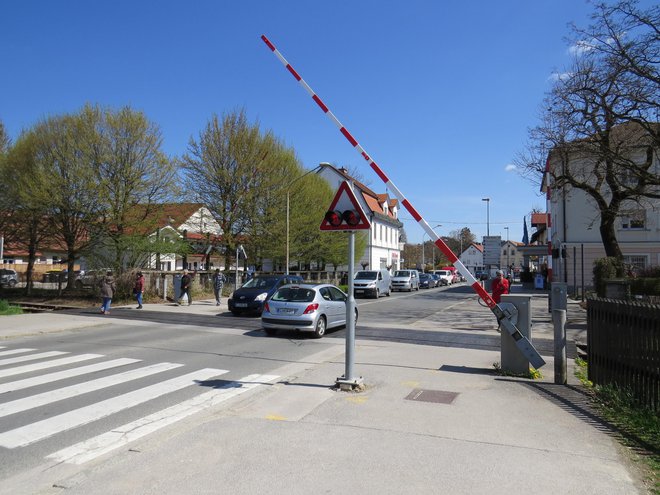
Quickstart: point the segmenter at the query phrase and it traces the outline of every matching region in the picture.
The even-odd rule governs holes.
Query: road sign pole
[[[348,277],[348,297],[346,307],[346,332],[345,355],[345,375],[336,379],[336,385],[342,389],[352,389],[362,384],[362,377],[355,378],[354,373],[354,363],[355,359],[354,355],[355,347],[355,309],[354,286],[353,278],[354,266],[355,238],[355,231],[350,231],[348,241],[349,246]]]

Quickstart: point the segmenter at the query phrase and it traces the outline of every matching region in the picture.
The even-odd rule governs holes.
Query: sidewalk
[[[280,380],[212,412],[204,413],[108,455],[106,461],[81,466],[57,465],[33,474],[26,484],[42,479],[54,487],[40,493],[102,494],[303,494],[316,493],[349,494],[529,494],[623,494],[646,493],[607,425],[592,414],[579,385],[554,386],[552,358],[542,370],[544,379],[532,381],[495,375],[492,364],[500,359],[499,352],[469,349],[358,340],[355,353],[355,373],[362,376],[367,389],[359,393],[333,391],[334,380],[344,373],[344,340],[330,337],[323,341],[335,345],[301,363],[293,363],[272,371]],[[216,313],[216,305],[200,301],[185,309],[197,313]],[[547,301],[542,294],[533,296],[533,309],[541,314]],[[147,311],[174,311],[182,309],[169,304],[144,306]],[[545,336],[547,321],[538,321],[533,330]],[[39,319],[64,315],[28,315],[14,318]],[[7,321],[0,319],[0,335],[5,335]],[[107,324],[112,318],[99,315],[98,324]],[[91,317],[82,317],[87,325]]]

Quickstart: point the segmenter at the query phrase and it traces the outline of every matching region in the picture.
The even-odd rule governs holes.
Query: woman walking
[[[116,289],[114,278],[112,274],[112,271],[108,270],[105,277],[102,280],[100,285],[101,289],[101,295],[103,299],[103,303],[101,307],[101,314],[109,314],[110,310],[111,302],[113,296]]]
[[[142,302],[145,280],[143,275],[141,271],[137,271],[136,280],[134,285],[133,292],[136,298],[138,305],[137,309],[143,309]]]

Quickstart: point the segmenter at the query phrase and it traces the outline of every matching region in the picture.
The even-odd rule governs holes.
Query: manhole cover
[[[436,390],[414,389],[405,399],[409,400],[436,403],[451,404],[459,394],[454,392]]]

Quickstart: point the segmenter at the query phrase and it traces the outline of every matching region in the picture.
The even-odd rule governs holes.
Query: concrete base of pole
[[[343,391],[361,391],[365,389],[362,377],[355,378],[348,380],[343,377],[338,377],[336,380],[336,387]]]
[[[510,334],[503,329],[501,332],[501,370],[512,374],[529,375],[530,364],[528,359],[523,355]],[[516,325],[521,334],[531,341],[531,296],[509,295],[501,296],[502,303],[512,303],[516,308],[518,313],[517,318]]]

